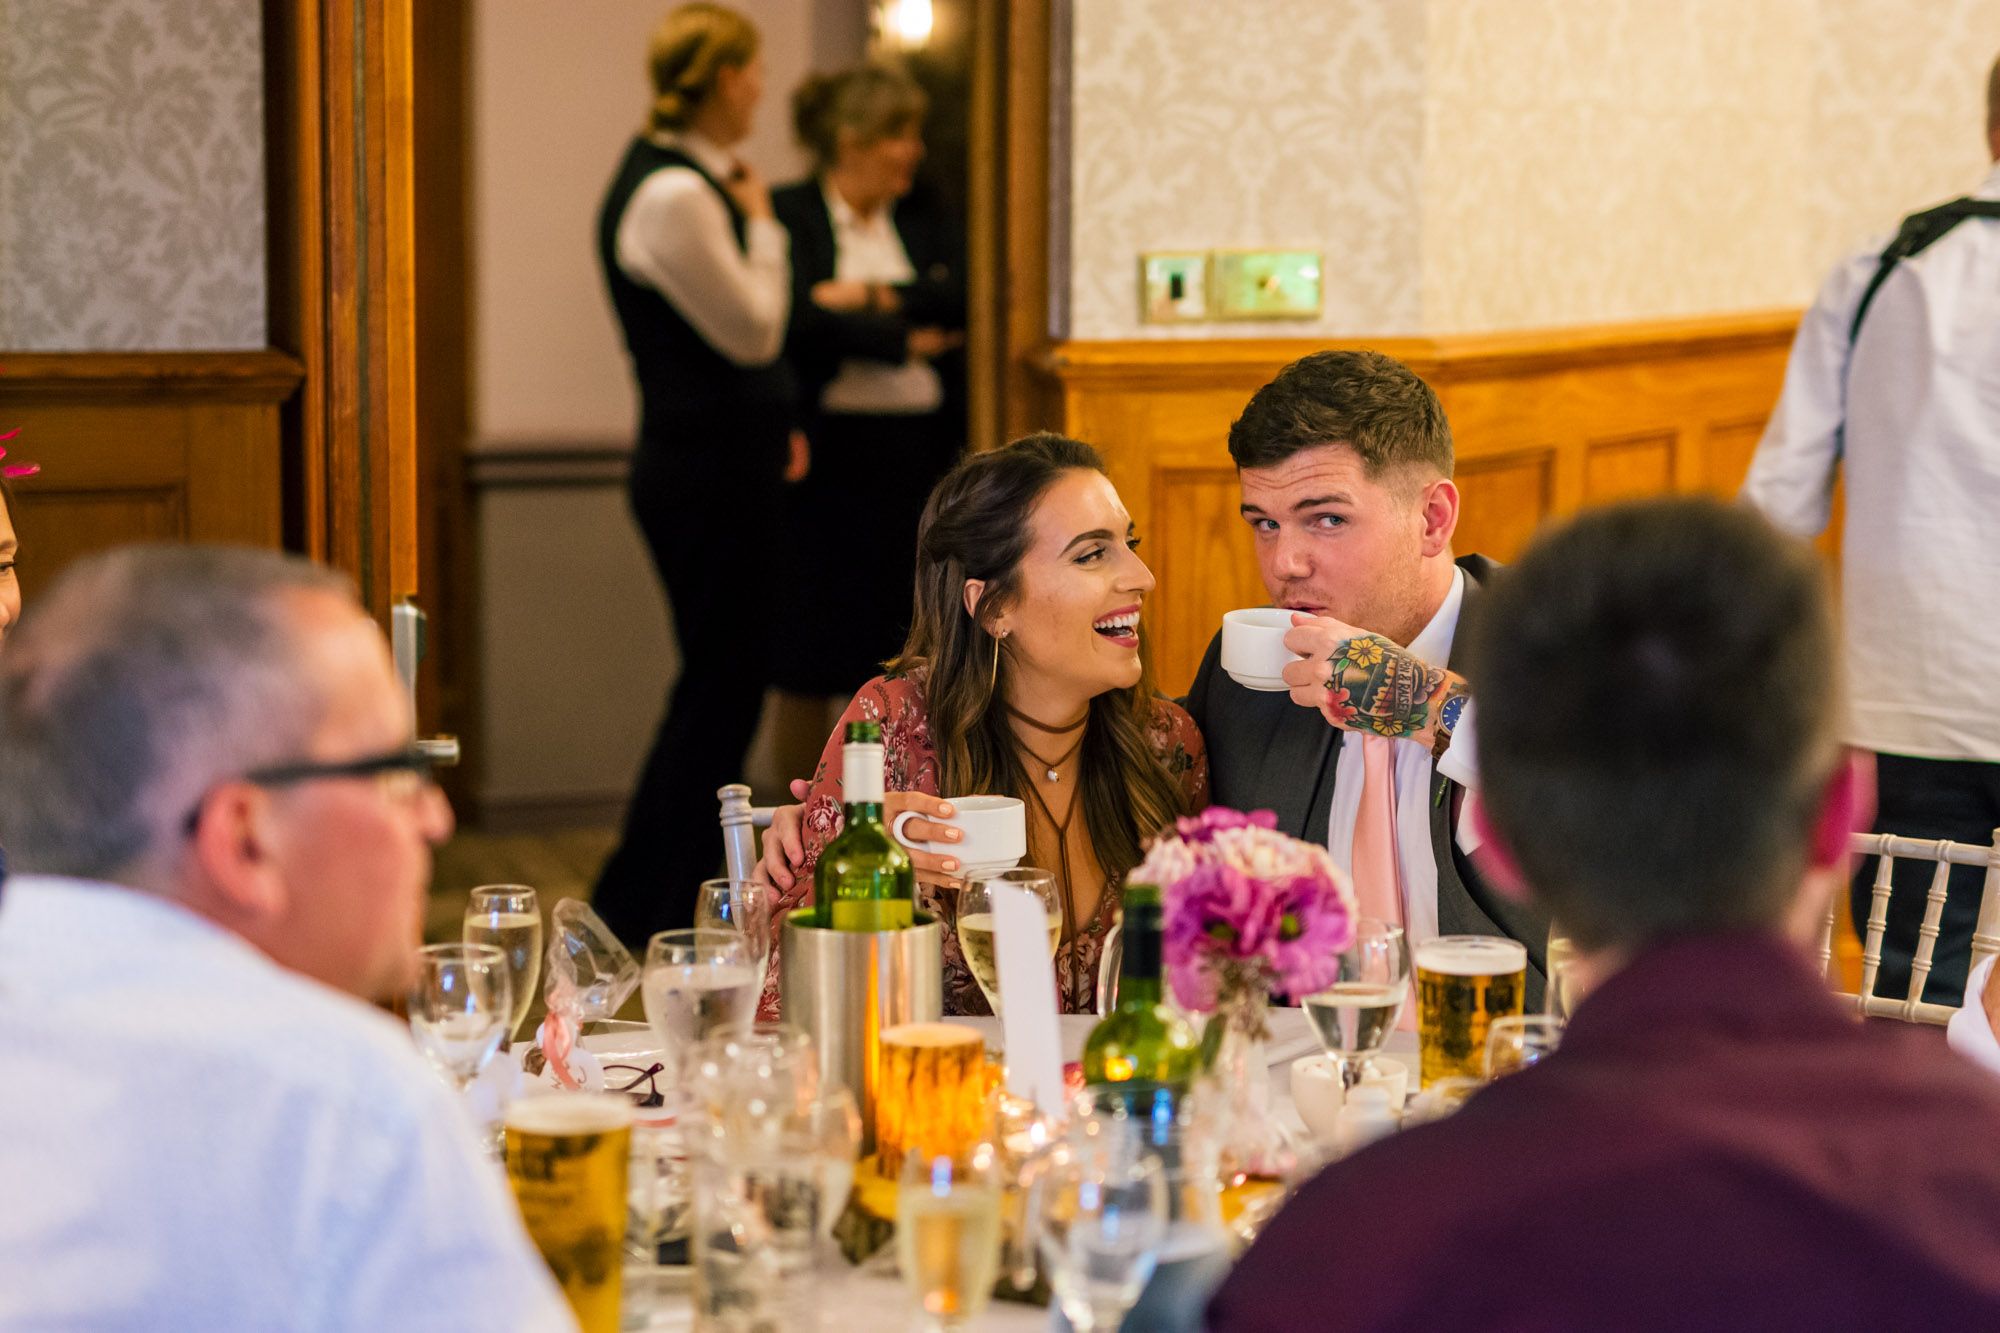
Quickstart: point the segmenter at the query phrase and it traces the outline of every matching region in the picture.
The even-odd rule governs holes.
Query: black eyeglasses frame
[[[433,762],[421,746],[411,743],[394,750],[343,761],[292,761],[251,770],[235,780],[270,789],[278,789],[317,780],[369,778],[396,772],[412,772],[429,781],[433,773]],[[205,794],[188,814],[184,823],[184,834],[191,837],[196,830],[209,793]]]

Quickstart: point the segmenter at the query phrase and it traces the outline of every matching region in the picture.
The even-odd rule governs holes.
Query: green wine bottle
[[[1117,1005],[1090,1031],[1081,1061],[1086,1084],[1139,1082],[1185,1090],[1201,1067],[1199,1041],[1190,1023],[1164,1001],[1162,986],[1162,909],[1157,886],[1127,885],[1123,895],[1122,953]]]
[[[914,924],[914,871],[907,853],[883,824],[884,754],[879,723],[868,720],[847,723],[842,754],[844,828],[822,851],[815,873],[816,924],[825,929],[870,932],[909,928]]]

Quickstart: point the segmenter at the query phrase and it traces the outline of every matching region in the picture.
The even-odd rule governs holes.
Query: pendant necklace
[[[1043,766],[1046,781],[1053,783],[1060,780],[1059,767],[1078,753],[1085,737],[1080,734],[1063,754],[1052,761],[1045,759],[1017,737],[1019,749]],[[1073,723],[1062,726],[1051,726],[1027,715],[1007,703],[1006,708],[1009,714],[1032,728],[1053,735],[1065,735],[1073,731],[1081,732],[1089,719],[1088,710]]]

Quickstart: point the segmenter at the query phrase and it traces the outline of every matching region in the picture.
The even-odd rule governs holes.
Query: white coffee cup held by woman
[[[1017,867],[1026,854],[1025,802],[1009,796],[977,795],[951,799],[954,813],[946,820],[925,819],[919,810],[907,809],[893,816],[891,834],[913,851],[928,851],[940,857],[954,855],[962,867],[961,878]],[[957,830],[959,839],[948,841],[942,838],[919,840],[909,828],[921,819],[927,827],[942,823]]]

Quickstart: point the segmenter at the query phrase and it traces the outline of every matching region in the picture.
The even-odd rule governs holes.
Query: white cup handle
[[[896,816],[891,825],[892,837],[907,848],[927,851],[929,844],[921,842],[913,842],[905,834],[906,823],[911,819],[921,817],[920,812],[913,810],[906,810]]]

